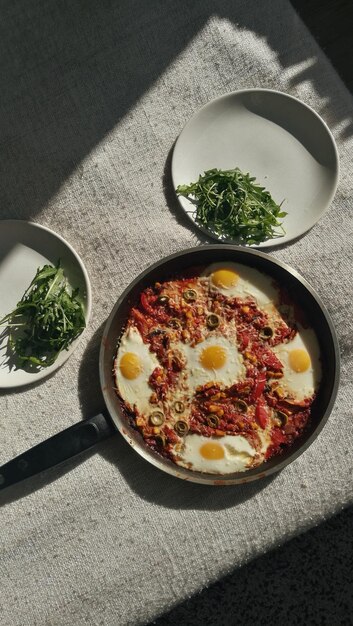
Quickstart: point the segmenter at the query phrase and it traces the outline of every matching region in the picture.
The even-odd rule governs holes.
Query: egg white
[[[160,365],[156,355],[149,351],[149,347],[144,342],[138,330],[134,327],[130,327],[124,334],[121,339],[114,366],[116,386],[120,395],[123,399],[131,408],[136,407],[142,413],[146,413],[152,406],[149,401],[149,399],[153,390],[148,383],[149,377],[156,367]],[[127,353],[134,353],[139,357],[142,368],[139,376],[132,380],[125,378],[122,374],[119,366],[122,358]]]
[[[198,386],[204,385],[209,382],[217,382],[227,387],[244,378],[245,374],[245,368],[242,355],[238,351],[235,341],[231,341],[225,337],[219,334],[213,334],[208,336],[205,340],[193,347],[188,344],[179,343],[178,348],[183,354],[185,361],[186,383],[189,390],[193,393]],[[223,367],[215,369],[210,369],[204,368],[200,361],[203,350],[212,346],[219,346],[225,349],[226,353],[226,362]]]
[[[181,446],[177,444],[175,452],[175,462],[180,465],[196,471],[219,474],[225,474],[246,471],[252,464],[257,453],[255,449],[250,444],[246,438],[240,435],[226,435],[222,437],[206,437],[196,434],[190,434],[185,437]],[[220,459],[207,459],[202,456],[200,450],[203,445],[211,442],[215,442],[222,447],[224,453],[224,457]]]
[[[299,326],[299,330],[293,340],[287,343],[280,344],[272,349],[283,365],[283,377],[278,381],[280,386],[292,395],[299,401],[312,396],[317,389],[321,379],[321,373],[320,352],[318,342],[315,334],[312,329],[305,329]],[[302,349],[308,352],[311,363],[308,369],[303,372],[296,372],[290,367],[289,360],[290,350]]]
[[[224,263],[216,263],[209,266],[205,271],[203,275],[207,276],[209,280],[209,286],[211,291],[217,291],[228,297],[237,297],[245,300],[250,297],[254,299],[259,307],[263,307],[271,303],[276,303],[279,298],[279,293],[277,288],[275,287],[273,279],[257,270],[235,263],[228,262]],[[225,288],[214,285],[212,281],[212,273],[221,269],[227,269],[235,272],[239,277],[237,283],[233,287]]]

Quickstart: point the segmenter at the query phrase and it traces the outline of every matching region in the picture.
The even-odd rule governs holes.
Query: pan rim
[[[169,474],[187,481],[201,484],[216,485],[231,485],[248,483],[281,471],[285,467],[293,462],[307,450],[323,429],[330,415],[338,393],[340,378],[340,355],[338,338],[330,315],[325,305],[315,290],[296,269],[264,252],[230,244],[211,244],[188,248],[175,252],[160,259],[147,267],[127,286],[117,300],[106,322],[100,347],[99,362],[99,371],[101,388],[107,410],[114,424],[124,438],[140,456],[159,469]],[[157,269],[181,257],[190,256],[199,252],[222,251],[233,251],[244,256],[261,258],[287,272],[304,287],[319,307],[327,326],[331,337],[334,354],[334,372],[331,395],[322,415],[314,429],[302,444],[284,458],[278,457],[278,462],[267,468],[265,463],[247,472],[240,472],[229,474],[208,474],[187,469],[174,464],[152,450],[145,444],[137,444],[129,432],[132,428],[128,426],[123,416],[118,414],[109,397],[108,388],[112,381],[107,381],[105,372],[106,354],[106,339],[112,324],[116,317],[116,313],[136,286]]]

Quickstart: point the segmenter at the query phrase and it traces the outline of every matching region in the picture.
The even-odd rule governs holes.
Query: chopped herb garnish
[[[211,169],[200,175],[197,182],[186,185],[179,185],[176,190],[177,194],[185,197],[195,204],[195,221],[221,238],[239,239],[242,243],[257,244],[271,238],[283,236],[286,232],[278,218],[283,218],[287,213],[281,210],[281,206],[276,203],[266,189],[257,184],[255,178],[243,173],[237,168],[230,170]]]
[[[29,366],[46,367],[52,365],[62,350],[68,349],[70,345],[82,332],[85,327],[85,318],[82,304],[78,297],[78,289],[71,291],[70,286],[62,268],[59,262],[56,267],[50,265],[46,265],[38,269],[33,280],[14,310],[8,314],[0,321],[0,325],[5,325],[8,333],[8,344],[15,355],[19,367]]]

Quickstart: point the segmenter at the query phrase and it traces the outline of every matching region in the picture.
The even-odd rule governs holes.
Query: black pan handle
[[[70,458],[79,454],[110,436],[116,431],[112,422],[109,417],[103,414],[99,414],[91,418],[79,422],[46,440],[1,466],[0,467],[0,490],[63,462]]]

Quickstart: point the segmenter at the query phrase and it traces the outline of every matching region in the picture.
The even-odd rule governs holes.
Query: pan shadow
[[[70,459],[61,464],[46,470],[11,486],[0,492],[0,508],[6,505],[21,499],[64,477],[69,472],[92,456],[97,450],[96,448],[91,448],[78,456]]]
[[[95,414],[101,412],[104,405],[104,401],[99,381],[99,373],[98,369],[99,361],[99,351],[101,339],[105,322],[96,330],[84,353],[79,372],[79,379],[78,384],[80,401],[83,417],[88,418]],[[83,463],[99,450],[104,443],[100,443],[86,451],[58,465],[24,480],[0,492],[0,507],[29,495],[47,485],[59,479],[79,465]],[[12,393],[17,393],[23,389],[33,388],[42,383],[46,379],[42,379],[23,388],[15,388],[10,390],[0,391],[0,395],[8,395]],[[55,376],[56,372],[53,372],[49,377]]]
[[[132,490],[142,499],[168,509],[177,509],[219,510],[234,507],[254,497],[264,489],[274,480],[275,476],[266,477],[254,482],[242,485],[222,486],[206,485],[189,482],[165,473],[151,465],[136,453],[120,435],[112,438],[100,448],[99,453],[109,462],[117,467]]]
[[[104,409],[105,405],[100,383],[99,370],[99,355],[101,342],[106,321],[104,321],[96,330],[88,343],[82,357],[78,374],[78,391],[82,417],[86,419],[100,412]]]

